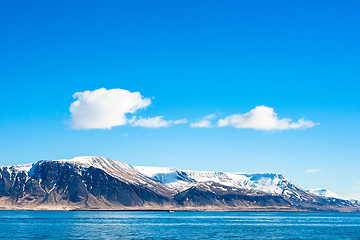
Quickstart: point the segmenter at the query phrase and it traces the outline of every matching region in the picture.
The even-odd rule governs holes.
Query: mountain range
[[[304,190],[299,187],[280,174],[276,173],[258,173],[250,174],[231,172],[218,172],[181,170],[172,168],[131,166],[125,163],[101,157],[77,157],[72,159],[52,160],[42,160],[31,164],[7,166],[0,167],[0,210],[171,210],[194,211],[327,211],[360,212],[360,203],[340,196],[325,189],[313,190]]]

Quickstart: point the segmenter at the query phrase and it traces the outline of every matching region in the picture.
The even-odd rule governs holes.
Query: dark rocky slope
[[[92,209],[93,208],[110,208],[118,206],[134,207],[135,206],[161,206],[168,203],[172,200],[167,196],[159,193],[145,186],[127,183],[112,176],[100,169],[92,167],[84,167],[80,165],[63,162],[43,161],[34,164],[28,174],[24,171],[18,172],[11,172],[4,168],[0,170],[0,197],[2,203],[10,206],[22,208],[43,206],[48,208],[55,207]]]

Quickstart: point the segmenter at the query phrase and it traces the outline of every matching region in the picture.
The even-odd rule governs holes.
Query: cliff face
[[[302,210],[331,211],[359,211],[359,205],[355,202],[334,198],[321,197],[305,191],[290,182],[281,176],[276,175],[251,175],[253,182],[245,181],[250,186],[241,186],[240,180],[234,183],[233,179],[224,173],[216,173],[212,174],[208,172],[182,172],[177,170],[181,177],[169,174],[166,178],[159,173],[155,174],[156,178],[151,177],[124,163],[104,158],[92,157],[86,157],[70,160],[48,161],[40,161],[33,164],[4,167],[0,167],[0,209],[37,209],[72,210],[79,209],[83,210],[100,209],[106,210],[110,209],[145,210],[166,210],[170,209],[187,210],[282,210],[291,211]],[[222,177],[220,183],[215,179],[214,174]]]

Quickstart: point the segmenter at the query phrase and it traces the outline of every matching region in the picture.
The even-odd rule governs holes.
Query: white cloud
[[[279,119],[273,108],[268,107],[264,106],[258,106],[249,112],[244,114],[236,114],[228,116],[218,121],[218,126],[221,127],[228,126],[232,126],[236,128],[246,128],[260,130],[280,130],[297,129],[301,129],[310,128],[318,124],[311,121],[305,120],[302,118],[297,121],[298,122],[293,122],[292,119],[286,118]]]
[[[173,121],[173,122],[175,125],[188,123],[188,120],[186,119],[181,119],[177,120]]]
[[[187,123],[187,120],[185,119],[181,119],[173,121],[174,120],[165,120],[164,121],[163,116],[156,116],[158,117],[153,117],[145,118],[139,117],[141,118],[137,119],[135,117],[130,121],[134,127],[138,126],[146,128],[155,128],[168,127],[174,124],[175,125],[186,123]]]
[[[210,114],[205,116],[200,120],[199,121],[190,123],[190,127],[195,128],[210,128],[212,125],[210,120],[216,117],[216,113],[212,114]]]
[[[207,116],[203,117],[203,119],[209,120],[215,118],[216,117],[216,113],[212,113],[214,114],[205,115]]]
[[[192,122],[190,125],[190,127],[195,128],[207,128],[211,127],[211,122],[208,120],[201,120],[197,122]]]
[[[115,126],[120,126],[128,123],[126,116],[127,113],[134,114],[138,109],[143,109],[150,105],[152,101],[148,98],[144,98],[139,92],[131,92],[121,89],[112,89],[108,90],[104,88],[102,88],[92,91],[77,92],[73,96],[76,100],[71,104],[70,109],[72,120],[72,127],[76,129],[109,129]]]
[[[316,173],[321,171],[321,169],[317,168],[315,169],[310,169],[304,171],[307,173]]]
[[[131,92],[121,89],[108,89],[102,88],[92,91],[77,92],[72,96],[75,100],[70,106],[73,129],[110,129],[115,126],[119,126],[129,124],[134,127],[138,126],[148,128],[158,128],[187,123],[187,119],[171,120],[164,120],[162,116],[142,118],[134,116],[130,119],[127,118],[127,114],[133,114],[140,109],[144,109],[151,104],[151,100],[142,96],[139,92]],[[238,128],[247,128],[265,130],[280,130],[304,128],[309,128],[319,124],[306,120],[302,118],[295,122],[288,118],[279,119],[273,108],[262,106],[258,106],[246,114],[234,114],[221,119],[217,123],[217,127],[231,126]],[[195,128],[209,128],[213,126],[211,122],[218,115],[215,113],[204,116],[200,120],[190,123],[190,127]]]

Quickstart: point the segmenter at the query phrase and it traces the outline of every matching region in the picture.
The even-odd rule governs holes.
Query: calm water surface
[[[177,212],[173,213],[161,212],[110,212],[106,211],[92,212],[68,212],[46,211],[42,212],[22,211],[0,211],[0,239],[360,239],[360,213],[245,213],[241,212],[221,213],[197,212]]]

